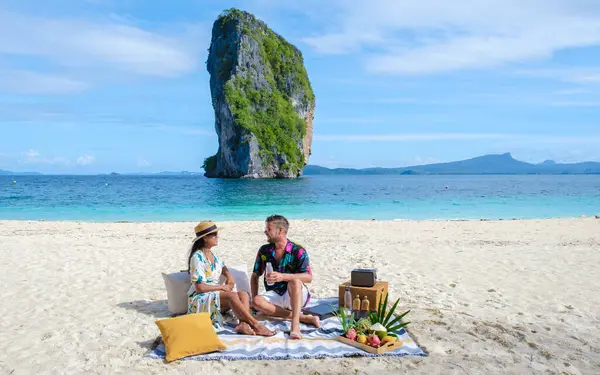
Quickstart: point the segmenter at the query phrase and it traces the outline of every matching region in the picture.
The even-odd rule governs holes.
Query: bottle
[[[350,288],[349,286],[346,286],[345,290],[344,299],[344,306],[347,316],[349,316],[352,312],[352,298]]]
[[[361,318],[365,318],[368,317],[370,310],[370,302],[367,297],[366,295],[365,295],[361,303]]]
[[[355,320],[358,320],[360,315],[360,308],[361,302],[359,294],[358,296],[357,294],[355,298],[353,301],[352,306],[352,310],[354,317]]]
[[[266,265],[266,269],[265,278],[271,273],[273,272],[273,267],[270,261]],[[274,285],[274,283],[272,281],[271,283],[267,282],[267,285],[270,286]]]

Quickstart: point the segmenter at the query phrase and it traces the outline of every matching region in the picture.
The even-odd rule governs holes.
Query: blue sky
[[[311,163],[333,167],[402,166],[463,159],[489,153],[511,152],[515,158],[531,162],[553,159],[562,163],[585,160],[600,161],[600,2],[592,0],[481,0],[477,1],[391,0],[354,1],[278,0],[217,1],[209,0],[154,1],[130,0],[47,1],[3,0],[0,9],[0,169],[54,173],[86,173],[179,170],[199,171],[204,158],[215,153],[217,146],[206,61],[212,23],[223,9],[237,7],[251,12],[301,49],[317,99]]]

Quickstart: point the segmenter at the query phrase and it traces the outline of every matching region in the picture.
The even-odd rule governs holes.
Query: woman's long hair
[[[188,264],[188,271],[186,272],[190,273],[191,267],[191,260],[195,252],[203,248],[205,244],[205,238],[203,237],[194,242],[190,250],[190,251],[187,264]]]

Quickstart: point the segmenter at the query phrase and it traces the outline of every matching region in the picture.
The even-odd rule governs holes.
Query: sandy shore
[[[183,270],[194,223],[107,223],[0,221],[0,374],[66,373],[133,373],[256,374],[281,373],[304,374],[403,372],[430,374],[600,374],[600,219],[555,219],[551,220],[462,222],[292,221],[289,237],[307,247],[315,275],[311,291],[321,297],[337,295],[337,286],[356,267],[376,267],[380,278],[390,282],[391,297],[402,299],[401,309],[412,309],[410,332],[431,355],[425,358],[335,359],[298,361],[176,362],[171,364],[142,358],[159,332],[153,320],[168,316],[166,294],[160,272]],[[258,246],[263,243],[263,222],[229,222],[216,251],[228,263],[244,259],[250,268]]]

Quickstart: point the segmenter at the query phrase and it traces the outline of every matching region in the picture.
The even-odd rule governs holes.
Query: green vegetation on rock
[[[213,155],[205,159],[202,167],[205,171],[206,172],[211,173],[215,171],[217,166],[217,155]]]
[[[263,165],[272,164],[277,154],[285,156],[285,162],[280,169],[296,172],[301,170],[305,163],[303,151],[299,145],[306,132],[306,123],[294,110],[291,97],[293,95],[301,100],[300,104],[307,106],[314,103],[314,96],[300,51],[271,30],[263,23],[250,14],[236,9],[230,9],[221,14],[217,22],[224,37],[234,30],[239,34],[246,35],[258,44],[262,69],[268,88],[262,87],[249,78],[256,70],[256,66],[252,64],[253,72],[243,68],[232,72],[235,57],[231,45],[225,45],[215,53],[220,60],[219,75],[225,82],[224,90],[225,98],[237,125],[254,134],[258,141]],[[240,37],[240,53],[244,53],[250,46]],[[207,168],[216,167],[216,159],[207,158],[205,164]]]

